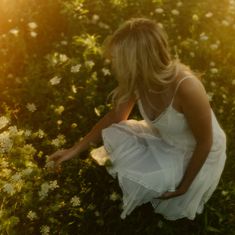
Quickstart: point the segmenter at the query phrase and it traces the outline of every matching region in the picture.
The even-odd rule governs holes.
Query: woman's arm
[[[195,148],[184,175],[180,183],[175,192],[168,192],[164,194],[161,198],[166,199],[184,194],[190,186],[203,165],[210,151],[212,143],[212,128],[211,113],[211,109],[207,95],[205,90],[203,86],[199,80],[195,79],[186,79],[181,85],[178,91],[178,94],[182,109],[186,118],[190,128],[195,138],[196,142],[196,146]]]
[[[88,134],[77,143],[69,149],[65,149],[59,150],[54,153],[50,156],[48,160],[50,161],[54,161],[55,163],[55,168],[58,169],[60,168],[60,164],[64,161],[68,160],[78,155],[82,152],[88,149],[91,145],[97,144],[102,141],[101,134],[102,130],[107,127],[114,123],[117,123],[123,120],[126,120],[130,114],[134,106],[136,100],[135,98],[131,98],[130,100],[122,104],[117,108],[119,109],[114,109],[109,112],[102,118],[97,122]]]
[[[133,98],[128,101],[120,105],[118,109],[114,109],[107,113],[102,119],[98,121],[87,135],[81,140],[76,144],[72,147],[79,153],[80,153],[88,149],[91,145],[98,144],[100,143],[102,139],[101,137],[101,133],[103,129],[109,126],[114,123],[119,123],[120,121],[127,120],[134,106],[135,102],[135,98]]]

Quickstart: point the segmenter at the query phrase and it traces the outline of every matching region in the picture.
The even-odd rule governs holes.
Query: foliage
[[[234,234],[235,229],[234,202],[235,192],[234,177],[235,163],[234,159],[235,117],[235,71],[234,66],[235,48],[231,46],[235,37],[235,0],[217,0],[198,1],[136,0],[16,0],[8,1],[0,0],[0,87],[1,91],[0,118],[0,191],[1,195],[0,206],[0,230],[1,234],[127,234]],[[88,157],[88,153],[63,164],[63,174],[50,173],[50,165],[46,164],[46,157],[57,149],[69,147],[89,130],[95,123],[111,106],[107,100],[108,93],[115,87],[116,83],[111,73],[110,62],[102,57],[102,47],[104,39],[116,29],[126,18],[144,16],[157,20],[168,32],[172,53],[202,75],[202,80],[207,90],[211,105],[227,135],[228,144],[227,163],[220,183],[215,193],[207,204],[203,214],[198,216],[193,222],[185,219],[173,222],[165,220],[160,216],[153,213],[148,204],[138,208],[123,221],[119,218],[121,202],[121,192],[117,182],[108,175],[104,168],[99,167]],[[140,118],[136,109],[132,117]]]

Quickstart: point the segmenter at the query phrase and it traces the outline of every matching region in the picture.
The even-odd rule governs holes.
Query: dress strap
[[[181,83],[185,80],[189,78],[191,78],[191,76],[187,76],[185,77],[178,82],[175,89],[172,99],[170,105],[172,105],[174,100],[174,98]]]

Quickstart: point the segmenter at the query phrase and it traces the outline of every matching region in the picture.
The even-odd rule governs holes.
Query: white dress
[[[132,120],[127,120],[110,126],[102,130],[103,146],[93,150],[90,155],[102,166],[108,158],[111,162],[111,165],[106,165],[107,171],[115,178],[117,177],[123,193],[123,210],[120,217],[123,219],[133,211],[136,207],[148,202],[152,204],[155,212],[163,215],[166,219],[173,220],[179,219],[185,217],[191,219],[195,218],[196,213],[202,213],[204,205],[211,196],[216,188],[225,164],[226,154],[226,138],[225,134],[218,123],[212,110],[213,143],[209,155],[187,192],[183,195],[166,200],[156,199],[167,191],[174,191],[181,180],[183,176],[188,163],[192,155],[196,144],[195,140],[184,115],[174,109],[172,105],[174,96],[169,106],[153,121],[149,120],[145,113],[140,100],[138,100],[138,106],[143,119],[142,121]],[[178,82],[175,93],[183,80],[190,77],[185,77]]]

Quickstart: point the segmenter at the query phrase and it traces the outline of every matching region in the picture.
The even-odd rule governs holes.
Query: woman
[[[113,70],[118,82],[118,86],[112,93],[114,108],[102,118],[82,140],[69,149],[60,150],[51,155],[48,160],[54,160],[57,167],[64,161],[78,155],[83,151],[89,148],[91,144],[97,144],[103,139],[103,146],[91,152],[92,157],[98,161],[109,159],[112,164],[106,167],[108,171],[113,177],[117,177],[123,193],[123,211],[121,215],[123,219],[135,209],[133,208],[150,201],[156,213],[162,214],[165,218],[173,220],[185,217],[191,219],[195,218],[196,213],[201,213],[206,202],[210,197],[218,184],[224,165],[226,157],[226,138],[210,106],[206,92],[202,84],[196,76],[189,68],[178,61],[171,59],[166,34],[153,20],[142,18],[133,18],[121,25],[106,41],[104,55],[111,60]],[[127,120],[136,102],[144,120]]]

